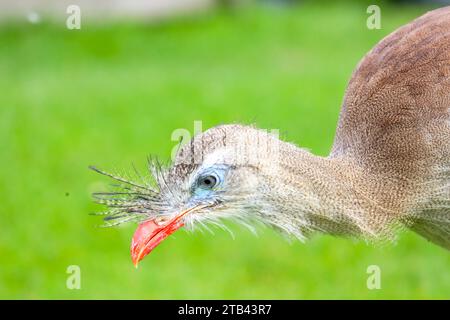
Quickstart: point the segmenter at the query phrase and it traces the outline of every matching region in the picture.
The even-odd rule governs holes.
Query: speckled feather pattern
[[[107,214],[114,219],[147,219],[156,217],[156,213],[170,215],[189,200],[192,181],[201,168],[214,164],[229,167],[226,184],[212,208],[206,208],[186,218],[186,227],[205,226],[209,223],[226,228],[221,219],[233,219],[253,229],[252,223],[258,222],[272,226],[303,241],[316,233],[362,238],[371,241],[393,241],[399,228],[408,227],[432,242],[450,250],[450,6],[430,12],[402,27],[381,41],[360,62],[352,76],[345,94],[334,143],[329,157],[320,157],[254,127],[235,124],[218,126],[198,135],[180,148],[172,165],[166,169],[155,170],[155,164],[151,164],[153,184],[140,187],[126,185],[128,194],[114,199],[123,205],[116,208],[109,195],[101,201],[113,208]],[[141,178],[145,185],[147,178]]]

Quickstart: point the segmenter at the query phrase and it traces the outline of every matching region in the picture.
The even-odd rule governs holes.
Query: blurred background
[[[364,243],[320,235],[308,243],[289,242],[271,229],[260,229],[258,238],[237,226],[231,226],[237,239],[218,229],[214,235],[180,231],[165,241],[135,269],[130,260],[130,239],[137,225],[129,224],[114,228],[97,228],[102,219],[88,215],[103,208],[93,203],[90,194],[111,182],[87,169],[93,164],[105,169],[144,167],[147,155],[153,154],[167,160],[176,143],[170,139],[174,129],[185,128],[192,132],[195,119],[202,121],[204,129],[223,123],[252,123],[262,128],[279,129],[283,138],[324,156],[330,149],[346,84],[357,62],[385,35],[429,10],[444,5],[446,1],[397,1],[377,3],[381,9],[381,29],[367,29],[368,3],[364,1],[186,0],[43,1],[0,1],[0,219],[0,298],[7,299],[213,299],[228,298],[265,299],[368,298],[405,299],[450,298],[450,254],[410,232],[402,233],[397,244],[373,247]],[[368,265],[378,265],[381,269],[381,290],[369,290],[366,285]],[[73,4],[81,8],[81,29],[67,29],[67,6]],[[67,268],[72,265],[80,266],[81,289],[67,289]]]

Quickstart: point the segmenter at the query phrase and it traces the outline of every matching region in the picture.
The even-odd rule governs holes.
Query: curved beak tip
[[[184,225],[180,220],[181,216],[182,215],[178,215],[166,223],[162,225],[158,224],[153,220],[146,221],[140,224],[136,230],[133,236],[131,246],[131,258],[134,265],[137,268],[140,261],[165,239],[173,233]]]
[[[161,224],[156,222],[155,219],[146,221],[140,224],[133,235],[131,246],[131,255],[133,264],[137,268],[140,261],[165,239],[184,225],[182,218],[187,214],[193,211],[209,206],[208,204],[203,206],[196,206],[183,211]]]
[[[143,259],[138,256],[140,255],[137,255],[132,251],[131,250],[132,262],[136,269],[137,269],[140,261],[141,260]]]

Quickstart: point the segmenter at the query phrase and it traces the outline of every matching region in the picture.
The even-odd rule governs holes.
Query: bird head
[[[132,220],[140,223],[133,237],[131,247],[132,262],[136,265],[160,243],[171,234],[182,227],[191,230],[215,226],[227,229],[224,220],[233,220],[244,225],[254,231],[254,221],[271,221],[261,217],[266,211],[263,207],[271,206],[265,197],[268,192],[270,179],[276,176],[279,141],[274,135],[249,126],[231,125],[225,125],[212,128],[196,136],[190,141],[180,147],[172,164],[166,167],[153,158],[149,162],[149,176],[136,175],[137,179],[109,174],[94,168],[93,169],[118,181],[120,190],[112,192],[94,194],[99,202],[109,207],[105,218],[106,222],[113,225]]]

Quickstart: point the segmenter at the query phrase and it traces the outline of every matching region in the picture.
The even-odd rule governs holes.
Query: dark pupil
[[[203,179],[203,184],[208,187],[212,187],[216,182],[216,179],[212,176],[208,176]]]

